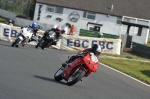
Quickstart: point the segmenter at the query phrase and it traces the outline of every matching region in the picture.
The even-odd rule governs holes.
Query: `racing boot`
[[[72,58],[69,56],[68,55],[68,59],[64,64],[63,62],[62,67],[66,67],[67,64],[70,63]]]
[[[62,67],[66,67],[67,63],[63,63],[62,66]]]

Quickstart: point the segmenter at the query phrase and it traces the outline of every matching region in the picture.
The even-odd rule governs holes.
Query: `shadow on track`
[[[36,75],[34,75],[34,77],[40,79],[53,82],[58,83],[64,85],[68,85],[66,83],[59,81],[59,82],[54,80],[54,79],[49,78]]]

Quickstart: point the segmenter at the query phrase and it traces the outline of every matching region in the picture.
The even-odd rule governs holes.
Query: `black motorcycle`
[[[39,41],[35,47],[36,48],[41,47],[42,49],[47,48],[52,45],[55,45],[57,41],[55,32],[53,31],[51,31],[50,35],[44,35]],[[49,36],[49,37],[48,38],[48,36]]]

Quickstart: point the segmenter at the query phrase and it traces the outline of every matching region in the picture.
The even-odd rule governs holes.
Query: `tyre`
[[[44,43],[40,46],[42,50],[43,48],[43,51],[46,47],[47,49],[47,42],[42,42]]]
[[[61,75],[64,70],[64,67],[62,67],[55,73],[54,78],[56,81],[59,81],[63,79]]]
[[[38,48],[40,44],[40,42],[34,47],[37,48]]]
[[[42,45],[43,41],[44,42],[42,38],[41,41],[37,43],[38,44],[34,47],[37,48],[41,45]]]
[[[85,71],[84,70],[80,70],[80,68],[77,72],[75,71],[69,78],[67,82],[68,85],[71,86],[75,84],[80,80],[82,79],[85,74]]]
[[[21,43],[20,45],[23,47],[26,45],[26,39],[24,39]]]
[[[11,46],[13,47],[17,45],[18,45],[21,40],[19,38],[14,41],[16,42],[13,42]]]

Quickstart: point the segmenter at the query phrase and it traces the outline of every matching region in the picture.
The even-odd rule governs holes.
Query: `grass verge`
[[[119,55],[111,54],[102,53],[101,55],[104,56],[110,56],[120,58],[125,58],[129,59],[142,60],[150,61],[150,59],[146,58],[140,57],[129,52],[128,53]]]
[[[149,37],[147,44],[145,45],[150,46],[150,39]],[[149,35],[150,35],[150,34],[149,33]]]
[[[143,62],[131,60],[116,59],[108,58],[102,58],[102,56],[100,62],[105,64],[109,66],[125,73],[142,81],[148,84],[150,84],[150,63],[148,62]]]
[[[4,23],[8,21],[9,20],[0,16],[0,23]]]

